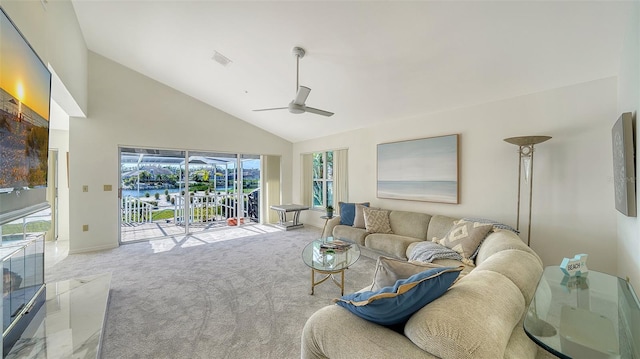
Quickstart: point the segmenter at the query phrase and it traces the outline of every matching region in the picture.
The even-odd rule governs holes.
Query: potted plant
[[[331,205],[327,205],[329,206],[326,206],[326,216],[329,217],[333,217],[333,213],[334,209]]]

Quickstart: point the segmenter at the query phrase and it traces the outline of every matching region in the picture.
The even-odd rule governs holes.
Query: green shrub
[[[150,197],[150,193],[149,192],[145,192],[144,196],[145,194],[145,197],[149,198]]]
[[[159,200],[160,194],[156,192],[154,195],[155,199],[158,200]]]
[[[171,199],[170,195],[168,194],[166,194],[166,201],[170,201]]]

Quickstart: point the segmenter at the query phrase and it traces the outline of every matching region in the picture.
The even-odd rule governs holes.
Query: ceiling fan
[[[290,113],[298,114],[307,112],[327,116],[332,116],[334,113],[327,111],[306,106],[305,102],[310,93],[311,89],[307,87],[299,85],[299,60],[304,57],[305,53],[304,49],[300,47],[294,47],[292,51],[294,56],[296,56],[296,97],[289,103],[287,107],[270,108],[253,110],[254,111],[262,111],[281,110],[288,109]]]

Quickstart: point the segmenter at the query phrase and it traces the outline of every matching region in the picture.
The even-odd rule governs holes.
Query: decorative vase
[[[333,210],[331,210],[327,209],[326,212],[326,216],[329,217],[333,217]]]

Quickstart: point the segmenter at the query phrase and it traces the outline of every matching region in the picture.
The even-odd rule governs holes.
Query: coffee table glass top
[[[524,329],[528,336],[543,348],[561,358],[640,358],[640,306],[633,290],[629,283],[618,277],[590,270],[586,276],[578,277],[565,276],[558,265],[545,268],[536,290],[535,295],[529,307],[524,323]]]
[[[351,247],[341,250],[321,249],[322,244],[342,243],[346,243],[342,241],[336,240],[332,237],[328,237],[326,238],[318,239],[311,242],[305,247],[302,253],[302,257],[305,264],[313,269],[321,271],[335,271],[337,272],[346,269],[357,261],[360,256],[360,250],[357,244],[353,243],[349,243]]]

